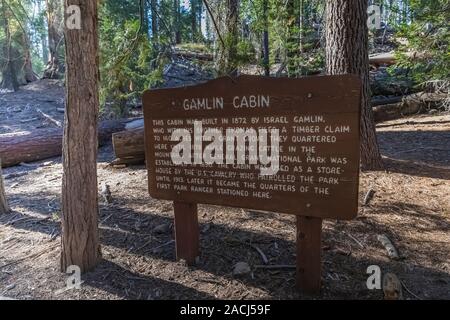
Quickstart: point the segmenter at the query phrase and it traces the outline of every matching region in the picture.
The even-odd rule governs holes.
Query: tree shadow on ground
[[[134,200],[149,208],[144,213],[127,207],[127,199],[118,198],[115,205],[102,206],[100,219],[101,223],[101,242],[104,247],[105,259],[96,271],[87,275],[86,281],[88,284],[124,298],[133,299],[161,298],[174,299],[182,298],[205,299],[214,298],[214,294],[205,294],[206,290],[198,290],[197,283],[212,282],[212,287],[230,291],[229,296],[235,298],[246,298],[246,292],[234,292],[232,283],[241,283],[247,288],[257,289],[259,297],[279,299],[310,298],[298,294],[295,285],[295,269],[266,270],[254,269],[252,274],[237,278],[232,275],[232,266],[239,261],[248,262],[252,267],[263,264],[260,254],[249,245],[257,245],[269,259],[269,264],[291,266],[295,265],[294,224],[289,231],[293,233],[291,239],[266,232],[258,232],[255,224],[255,230],[248,230],[214,221],[200,224],[201,236],[201,255],[198,264],[192,267],[187,267],[175,261],[175,248],[172,224],[173,220],[170,213],[163,215],[153,209],[148,199]],[[392,270],[409,281],[408,287],[417,294],[428,291],[430,285],[438,287],[438,291],[429,293],[430,297],[450,298],[441,287],[450,284],[450,276],[448,271],[428,268],[406,261],[385,261],[371,258],[370,252],[366,253],[367,249],[361,250],[350,240],[344,245],[345,240],[338,238],[345,232],[350,232],[361,237],[369,232],[374,234],[386,233],[396,241],[395,235],[390,232],[391,227],[374,221],[366,222],[359,221],[334,224],[331,229],[324,229],[323,236],[323,269],[324,289],[320,298],[361,298],[376,299],[380,297],[380,292],[371,292],[364,286],[367,278],[366,270],[369,265],[380,264],[383,270]],[[411,220],[420,219],[427,222],[422,225],[410,223],[411,230],[448,232],[450,225],[429,213],[423,207],[402,203],[387,203],[378,206],[379,212],[388,212],[393,205],[401,209],[401,214]],[[41,220],[16,212],[13,214],[0,217],[0,224],[20,229],[43,233],[52,236],[52,230],[59,227],[59,223],[50,219]],[[42,201],[45,205],[54,195],[43,197],[41,193],[25,195],[28,200],[24,206],[35,201]],[[168,225],[165,231],[155,233],[155,226]],[[181,285],[175,281],[185,282],[188,277],[193,285]],[[348,247],[353,247],[347,255],[342,253]],[[14,199],[21,199],[22,195],[14,195]],[[162,280],[165,276],[174,281]],[[40,214],[50,214],[44,209]],[[362,251],[356,255],[351,252]],[[265,216],[269,222],[271,216]],[[159,278],[159,272],[165,272]],[[150,296],[143,294],[149,291]],[[162,292],[153,291],[158,289]]]
[[[382,154],[385,158],[386,169],[392,172],[396,172],[416,176],[444,179],[450,179],[450,131],[379,131],[377,134]]]
[[[106,260],[102,260],[95,270],[82,276],[83,284],[103,290],[111,294],[125,299],[134,300],[161,300],[159,299],[179,300],[188,297],[195,300],[210,299],[215,298],[206,292],[202,292],[175,282],[172,282],[145,275],[132,272],[116,263]]]

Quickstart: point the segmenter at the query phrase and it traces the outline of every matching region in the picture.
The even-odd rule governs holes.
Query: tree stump
[[[2,171],[1,166],[1,158],[0,160],[0,214],[8,213],[10,210],[10,209],[7,202],[4,186]]]

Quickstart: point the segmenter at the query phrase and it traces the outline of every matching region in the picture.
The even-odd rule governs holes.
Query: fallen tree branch
[[[62,123],[51,116],[43,112],[41,109],[37,108],[36,111],[37,113],[47,120],[56,125],[56,126],[61,128],[62,127]]]
[[[397,250],[389,238],[384,234],[380,235],[378,235],[377,240],[383,245],[387,252],[389,257],[393,259],[398,259],[399,257],[398,251]]]

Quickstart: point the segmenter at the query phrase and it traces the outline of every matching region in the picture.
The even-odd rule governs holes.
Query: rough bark
[[[51,129],[39,129],[24,133],[4,134],[0,134],[0,157],[3,161],[3,167],[10,167],[18,164],[42,160],[53,157],[62,155],[62,150],[63,130],[59,128],[53,128]],[[125,129],[125,121],[106,121],[101,123],[98,128],[99,142],[100,146],[110,141],[111,135],[115,132],[121,131]]]
[[[370,103],[369,69],[367,15],[367,1],[363,0],[327,0],[326,5],[327,28],[326,29],[326,58],[327,72],[332,75],[337,74],[356,74],[360,76],[362,81],[361,106],[361,168],[364,170],[375,170],[382,169],[383,165],[379,149],[376,135],[372,109]]]
[[[98,195],[97,172],[97,148],[98,144],[97,129],[99,106],[99,96],[98,92],[99,72],[98,25],[97,1],[87,0],[69,1],[65,0],[65,8],[70,4],[78,4],[82,7],[81,14],[81,30],[65,30],[66,70],[66,103],[65,124],[63,144],[62,213],[62,235],[61,268],[64,273],[70,265],[78,265],[82,272],[89,271],[97,265],[101,257],[98,227]]]
[[[6,195],[5,191],[1,166],[2,166],[2,161],[0,157],[0,214],[4,214],[9,212],[10,210],[10,209],[7,202]]]

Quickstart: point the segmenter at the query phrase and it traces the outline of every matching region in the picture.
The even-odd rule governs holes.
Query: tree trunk
[[[157,0],[150,0],[151,8],[151,24],[152,38],[155,40],[159,39],[158,38],[158,25],[157,6]]]
[[[59,54],[60,47],[62,43],[64,35],[63,32],[63,14],[61,6],[62,1],[58,0],[46,0],[47,13],[48,35],[48,39],[49,59],[47,63],[46,69],[44,71],[44,78],[52,79],[56,79],[61,78],[64,71],[63,61],[60,61]]]
[[[190,0],[191,10],[191,41],[193,42],[197,41],[198,29],[197,23],[197,19],[198,1],[196,0]]]
[[[3,177],[2,172],[2,160],[0,157],[0,214],[4,214],[9,212],[10,210],[10,209],[7,202],[6,195],[4,187]]]
[[[2,0],[1,5],[2,3],[2,19],[5,39],[3,45],[3,62],[1,63],[2,67],[2,77],[1,88],[7,89],[15,91],[19,89],[19,84],[17,79],[17,75],[14,66],[12,54],[12,42],[10,29],[9,24],[9,18],[7,10],[7,6],[5,0]]]
[[[297,34],[295,31],[295,26],[297,19],[295,0],[288,0],[286,7],[287,12],[286,23],[287,32],[286,47],[287,72],[289,77],[298,77],[299,74],[298,69],[298,64],[297,60],[299,59]]]
[[[326,56],[327,72],[332,75],[337,74],[356,74],[360,76],[362,80],[361,109],[361,126],[360,130],[361,138],[361,166],[363,170],[375,170],[382,169],[383,165],[379,149],[376,135],[373,115],[370,103],[369,69],[368,52],[367,6],[367,0],[327,0],[326,7],[327,26],[326,31]]]
[[[264,68],[264,72],[265,76],[270,76],[270,60],[269,39],[269,31],[268,10],[268,0],[263,0],[263,18],[264,22],[263,41],[263,50],[264,58],[263,62]]]
[[[174,29],[174,40],[175,44],[180,44],[181,42],[180,19],[180,0],[173,0],[173,15],[174,23],[173,21]]]
[[[3,167],[8,167],[23,163],[38,161],[53,157],[60,156],[62,153],[63,130],[59,128],[54,128],[50,129],[39,129],[24,133],[0,134],[0,157],[3,161]],[[105,121],[100,124],[98,129],[99,143],[100,146],[111,141],[111,136],[114,132],[118,132],[125,129],[125,121],[117,120]]]
[[[220,42],[220,47],[217,64],[217,68],[219,75],[225,75],[236,76],[238,73],[237,52],[238,40],[239,4],[239,0],[226,0],[226,15],[225,22],[226,36],[224,40],[225,42],[225,46]]]
[[[38,79],[33,69],[32,64],[32,59],[30,51],[30,44],[28,36],[24,30],[23,35],[23,39],[24,59],[24,63],[23,67],[25,82],[29,83],[37,80]]]
[[[97,1],[87,0],[76,1],[82,6],[81,17],[81,30],[66,30],[65,34],[66,44],[66,103],[65,124],[63,144],[62,213],[62,236],[61,269],[65,272],[69,266],[76,265],[84,272],[91,270],[97,265],[101,257],[98,227],[98,195],[97,172],[97,149],[98,145],[97,126],[99,107],[99,96],[98,92],[99,70],[98,27]],[[65,1],[65,9],[69,2]]]

